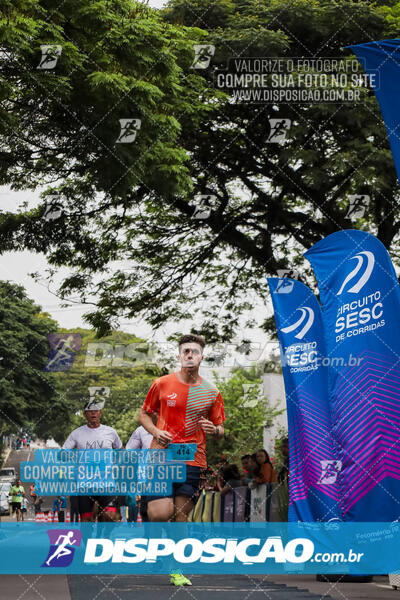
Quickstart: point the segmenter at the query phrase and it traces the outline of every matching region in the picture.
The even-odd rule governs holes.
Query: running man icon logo
[[[74,361],[75,353],[80,350],[82,341],[80,334],[72,333],[74,334],[49,334],[48,339],[50,347],[50,352],[48,361],[42,370],[48,372],[68,371],[71,367]]]
[[[106,400],[110,394],[110,388],[105,386],[89,386],[89,400],[85,403],[84,410],[103,410]]]
[[[276,286],[275,293],[282,294],[286,294],[291,293],[294,287],[294,280],[299,280],[299,274],[293,269],[278,269],[277,272],[278,277],[280,280]]]
[[[51,195],[46,197],[46,201],[44,209],[43,218],[46,222],[54,221],[58,219],[62,216],[63,212],[63,208],[62,204],[58,201],[56,196]]]
[[[209,66],[211,59],[214,55],[215,51],[215,45],[207,45],[195,44],[193,48],[194,48],[195,54],[194,60],[190,68],[201,69],[205,69]]]
[[[141,128],[141,120],[139,119],[129,118],[131,119],[119,119],[120,127],[120,133],[118,138],[115,143],[129,143],[133,142],[136,138],[137,131]]]
[[[293,336],[298,339],[302,339],[311,327],[314,321],[314,311],[306,306],[298,309],[296,309],[301,311],[301,316],[296,322],[291,325],[281,329],[281,331],[285,333],[289,333],[301,327],[300,331]],[[305,323],[303,327],[304,321]]]
[[[369,205],[370,201],[370,195],[349,195],[349,204],[347,212],[345,216],[348,220],[354,221],[358,219],[363,217]]]
[[[347,275],[336,295],[340,295],[345,291],[352,293],[358,293],[368,281],[374,268],[375,260],[374,254],[370,251],[363,251],[348,259],[351,260],[356,259],[357,263],[353,270]],[[359,275],[361,270],[361,275],[350,288],[346,289],[347,284]]]
[[[215,201],[216,197],[215,195],[202,195],[197,199],[197,203],[194,209],[194,211],[191,218],[197,220],[203,220],[208,219],[211,213],[212,207],[211,209],[211,204]]]
[[[40,46],[42,54],[39,65],[38,64],[37,69],[44,70],[49,70],[54,69],[57,63],[62,51],[62,45],[42,45]]]
[[[41,566],[44,567],[66,567],[71,564],[75,553],[75,548],[80,546],[82,538],[82,532],[78,530],[73,530],[55,529],[53,530],[47,530],[50,542],[50,546],[48,554],[45,561]]]
[[[336,482],[338,475],[341,470],[342,466],[342,462],[339,460],[321,460],[321,474],[318,482],[319,484],[330,485],[334,484]]]
[[[291,123],[290,119],[283,118],[279,119],[273,118],[274,119],[269,119],[270,131],[269,135],[266,141],[268,143],[279,143],[285,140],[287,131],[290,129]]]

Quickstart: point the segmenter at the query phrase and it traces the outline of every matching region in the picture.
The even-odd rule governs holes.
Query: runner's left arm
[[[76,442],[73,435],[73,431],[68,437],[64,443],[62,447],[64,449],[72,449],[76,448]]]
[[[219,438],[224,436],[224,429],[222,424],[225,419],[223,400],[219,391],[209,413],[209,419],[202,417],[198,420],[201,427],[206,434],[214,435]]]

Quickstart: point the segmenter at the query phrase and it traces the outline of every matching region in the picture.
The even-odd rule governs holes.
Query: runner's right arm
[[[165,446],[172,441],[172,435],[168,432],[157,428],[154,424],[152,418],[152,413],[147,412],[142,408],[139,414],[138,418],[139,422],[154,438],[159,445]]]
[[[139,414],[138,421],[154,438],[159,446],[167,446],[170,441],[171,443],[173,436],[168,432],[157,428],[153,421],[152,415],[160,410],[160,395],[158,383],[156,379],[152,384],[147,395],[143,406]]]

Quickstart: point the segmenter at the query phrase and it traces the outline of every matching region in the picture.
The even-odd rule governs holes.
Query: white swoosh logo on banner
[[[301,318],[293,324],[287,327],[281,329],[281,331],[285,333],[289,333],[300,327],[308,314],[308,318],[304,326],[294,337],[301,340],[311,327],[314,321],[314,311],[308,307],[297,309],[302,312]]]
[[[365,270],[363,274],[357,282],[350,288],[346,291],[353,293],[358,293],[361,289],[367,282],[369,279],[373,269],[375,261],[375,258],[372,252],[368,251],[363,251],[358,254],[350,258],[349,260],[357,259],[357,264],[355,268],[348,274],[343,283],[340,289],[336,295],[341,295],[347,283],[353,279],[359,272],[364,262],[365,262],[363,256],[367,257],[367,264]]]

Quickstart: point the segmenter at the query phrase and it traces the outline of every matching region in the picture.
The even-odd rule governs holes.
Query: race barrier
[[[278,489],[280,485],[279,483],[258,485],[254,490],[246,486],[234,488],[227,494],[222,496],[220,492],[203,490],[199,497],[193,510],[189,516],[189,521],[198,523],[219,522],[277,522],[281,521],[280,517]]]

